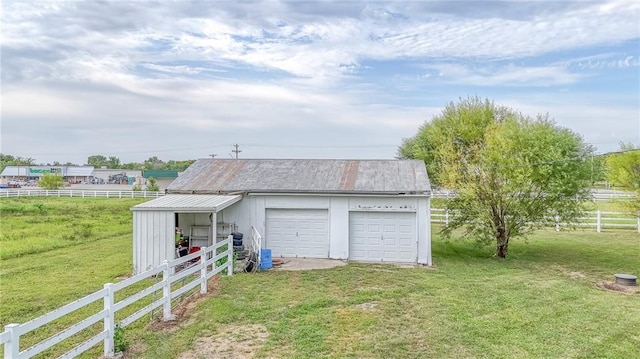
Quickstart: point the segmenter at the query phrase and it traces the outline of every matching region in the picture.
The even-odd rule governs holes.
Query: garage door
[[[353,260],[372,261],[407,262],[415,262],[417,258],[416,213],[372,212],[350,212],[350,253],[349,258]]]
[[[267,209],[266,214],[266,247],[272,249],[272,256],[282,257],[328,258],[329,250],[328,210],[316,209]]]

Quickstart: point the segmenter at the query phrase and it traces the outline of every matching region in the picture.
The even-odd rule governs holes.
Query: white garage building
[[[203,231],[198,238],[205,239],[197,245],[212,245],[214,238],[224,238],[230,231],[250,233],[254,227],[263,237],[262,248],[270,248],[274,257],[326,258],[373,262],[409,262],[431,265],[430,222],[429,214],[430,198],[430,186],[424,162],[417,160],[285,160],[200,159],[193,164],[167,188],[167,196],[133,207],[134,217],[134,265],[137,272],[173,257],[174,228],[178,227],[195,238],[194,232]],[[163,218],[161,226],[152,225],[159,217]]]

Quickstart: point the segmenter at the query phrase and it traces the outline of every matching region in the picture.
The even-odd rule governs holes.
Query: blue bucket
[[[271,249],[262,249],[261,251],[260,260],[260,264],[259,268],[262,270],[271,269],[272,267],[272,254]]]

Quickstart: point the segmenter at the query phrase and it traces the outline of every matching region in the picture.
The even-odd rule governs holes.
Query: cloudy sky
[[[274,1],[264,2],[242,1],[98,1],[32,2],[3,0],[1,7],[1,152],[35,159],[39,162],[67,161],[82,164],[94,153],[118,157],[124,162],[141,161],[155,155],[164,160],[198,159],[214,154],[227,159],[234,143],[239,143],[243,158],[392,158],[403,137],[413,136],[420,124],[431,119],[446,103],[468,96],[485,97],[531,115],[548,112],[558,124],[578,132],[601,152],[616,150],[620,141],[640,144],[640,1],[437,1],[393,2],[353,1],[334,2]]]

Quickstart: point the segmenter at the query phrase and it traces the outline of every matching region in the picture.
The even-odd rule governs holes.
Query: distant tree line
[[[93,155],[88,157],[87,161],[87,165],[93,166],[97,168],[104,166],[111,169],[121,169],[144,170],[160,170],[179,171],[183,171],[192,164],[196,160],[174,160],[164,161],[155,156],[150,157],[141,163],[136,162],[122,163],[118,157],[112,156],[107,157],[103,155]]]
[[[118,157],[114,156],[93,155],[88,157],[86,165],[93,166],[97,168],[105,167],[111,169],[147,170],[183,171],[192,164],[196,160],[172,160],[164,161],[155,156],[149,158],[141,163],[137,162],[122,163]],[[79,166],[70,162],[63,163],[56,161],[52,163],[38,163],[32,158],[16,156],[0,153],[0,173],[6,166],[36,166],[40,165],[55,166]]]

